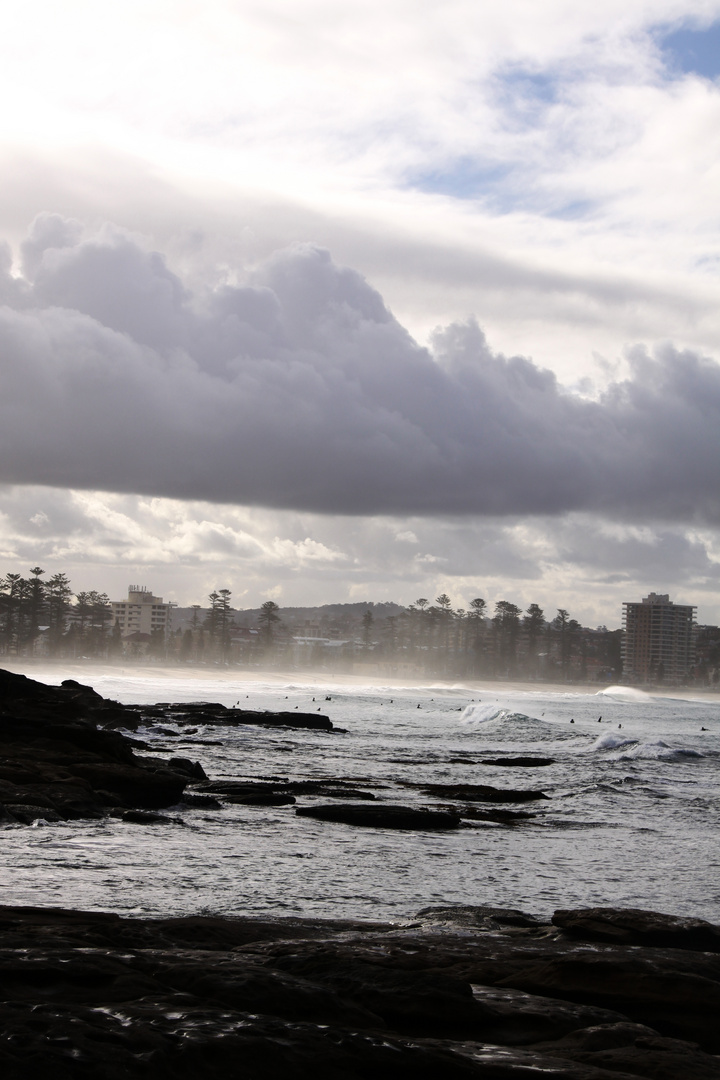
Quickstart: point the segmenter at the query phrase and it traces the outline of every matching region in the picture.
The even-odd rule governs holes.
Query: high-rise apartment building
[[[627,682],[645,682],[675,684],[683,682],[689,675],[694,663],[694,654],[696,623],[695,619],[696,607],[672,603],[667,594],[651,593],[639,603],[628,602],[623,604],[623,680]]]
[[[172,604],[163,602],[162,598],[156,597],[144,587],[130,585],[128,591],[128,600],[111,602],[114,617],[123,637],[136,633],[150,634],[157,629],[166,633],[170,630]]]

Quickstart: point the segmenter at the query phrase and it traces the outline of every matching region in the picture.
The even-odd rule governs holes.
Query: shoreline
[[[66,677],[92,685],[92,678],[140,678],[184,682],[214,682],[238,685],[258,683],[315,687],[383,688],[468,693],[542,694],[572,696],[595,696],[612,689],[618,692],[640,693],[651,697],[720,702],[720,689],[701,687],[634,686],[629,684],[573,683],[472,678],[454,680],[313,671],[265,669],[249,670],[209,667],[205,670],[195,667],[179,667],[162,664],[144,665],[112,664],[107,662],[50,660],[43,658],[21,658],[1,657],[0,666],[13,672],[60,683]]]

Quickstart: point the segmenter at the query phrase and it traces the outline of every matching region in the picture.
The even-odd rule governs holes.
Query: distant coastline
[[[20,658],[2,657],[2,666],[8,670],[29,675],[53,683],[67,677],[90,683],[99,676],[111,677],[128,675],[173,681],[215,681],[219,683],[265,683],[329,686],[414,688],[421,689],[454,690],[465,689],[469,692],[556,694],[585,696],[599,694],[611,685],[594,682],[557,683],[531,680],[477,678],[433,679],[408,676],[386,676],[311,670],[294,670],[229,668],[210,665],[206,667],[143,663],[109,663],[105,660],[88,659],[84,661],[26,657]],[[699,699],[720,701],[720,690],[714,687],[672,687],[645,684],[633,688],[653,696],[683,700]],[[623,689],[632,688],[629,684],[623,684]]]

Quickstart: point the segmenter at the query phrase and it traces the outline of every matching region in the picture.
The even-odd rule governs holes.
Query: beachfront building
[[[685,682],[691,675],[695,657],[696,607],[672,603],[667,595],[652,592],[638,603],[629,602],[623,603],[623,681],[634,683],[655,683],[678,684]]]
[[[135,634],[150,635],[155,631],[162,631],[164,636],[170,631],[172,604],[163,602],[162,597],[156,597],[144,587],[131,585],[128,590],[128,600],[110,602],[115,623],[119,628],[122,639],[128,639]]]

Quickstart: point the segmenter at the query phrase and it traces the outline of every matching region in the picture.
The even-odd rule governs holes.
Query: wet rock
[[[426,794],[442,798],[466,802],[522,802],[549,799],[548,795],[538,790],[516,789],[501,789],[486,785],[462,784],[439,784],[419,785],[411,784],[419,787]]]
[[[441,1036],[476,1034],[489,1031],[487,1011],[475,999],[468,983],[441,973],[417,971],[411,972],[399,971],[369,963],[360,959],[345,957],[342,964],[336,964],[332,951],[314,950],[310,956],[303,953],[278,957],[275,962],[281,969],[321,983],[341,999],[355,1003],[377,1016],[390,1028],[404,1034]]]
[[[336,788],[329,787],[323,788],[318,792],[325,798],[350,799],[364,801],[372,801],[376,800],[375,794],[363,790],[348,788]]]
[[[150,758],[138,758],[135,751],[145,746],[117,731],[97,726],[105,709],[125,715],[124,707],[107,701],[90,688],[68,679],[61,687],[49,686],[0,669],[0,802],[7,807],[4,820],[29,823],[39,818],[49,821],[101,816],[108,806],[119,804],[127,808],[157,809],[177,803],[190,779],[205,775],[197,764],[180,759],[176,766]],[[133,727],[131,719],[125,726]]]
[[[647,945],[705,951],[720,952],[720,927],[700,919],[666,915],[639,909],[621,909],[609,907],[588,909],[558,910],[553,915],[553,924],[580,939],[631,945]]]
[[[699,1042],[714,1052],[720,1051],[720,1032],[714,1027],[720,1007],[720,980],[686,969],[672,957],[654,956],[649,949],[645,955],[589,953],[534,963],[495,984],[533,993],[583,1003],[591,1003],[619,1012],[633,1020],[661,1030],[663,1034]]]
[[[426,830],[443,830],[456,828],[461,824],[459,815],[443,811],[435,811],[383,804],[370,806],[361,805],[333,804],[298,808],[295,812],[300,816],[312,817],[323,821],[378,828]]]
[[[182,803],[189,806],[199,808],[210,810],[220,810],[224,807],[221,802],[210,795],[192,793],[184,792],[182,799]]]
[[[201,781],[206,781],[208,778],[200,763],[186,758],[176,757],[172,757],[169,762],[169,766],[173,769],[186,775],[194,780]]]
[[[31,1076],[117,1080],[138,1077],[153,1080],[215,1080],[219,1077],[250,1077],[254,1080],[365,1080],[392,1076],[396,1080],[464,1080],[478,1075],[470,1061],[446,1048],[335,1025],[300,1023],[198,1003],[179,996],[167,995],[123,1003],[122,1008],[107,1009],[49,1003],[35,1008],[17,1002],[1,1006],[0,1021],[9,1038],[0,1052],[0,1062],[5,1080],[26,1080]]]
[[[482,765],[495,766],[522,767],[524,768],[541,767],[545,767],[555,763],[555,759],[547,757],[519,756],[514,757],[508,756],[499,758],[483,759],[478,762]]]
[[[142,1077],[152,1080],[196,1080],[220,1075],[253,1077],[257,1080],[351,1080],[467,1078],[518,1080],[537,1075],[556,1080],[718,1080],[718,1058],[708,1051],[717,1035],[714,989],[720,988],[720,959],[717,954],[653,947],[578,943],[565,932],[514,909],[468,906],[426,909],[415,923],[388,924],[302,919],[193,917],[133,920],[109,913],[0,907],[0,979],[6,1000],[0,1007],[0,1070],[12,1080],[49,1073],[61,1080]],[[692,1040],[672,1032],[684,1000],[703,1038]],[[505,983],[531,980],[549,988],[541,994]],[[628,1007],[625,1014],[606,1007],[607,999],[621,996]],[[698,1005],[701,980],[707,1005]]]
[[[616,1024],[589,1028],[575,1032],[555,1042],[537,1045],[534,1050],[615,1073],[619,1071],[660,1080],[720,1080],[720,1059],[699,1049],[695,1043],[660,1036],[656,1031],[643,1025],[628,1023]]]
[[[36,806],[24,804],[20,804],[8,803],[5,807],[9,820],[25,824],[31,824],[37,820],[42,820],[48,822],[57,822],[63,819],[61,815],[56,811],[43,806]]]
[[[259,793],[261,794],[231,795],[226,797],[226,801],[232,804],[248,805],[253,806],[279,806],[294,805],[296,801],[295,797],[290,795],[267,793]]]
[[[494,931],[505,927],[538,928],[544,925],[533,916],[515,909],[478,905],[455,905],[451,906],[434,906],[423,909],[417,913],[417,918],[422,919],[424,923],[433,923],[450,927],[467,928],[475,930]]]
[[[152,705],[136,705],[126,707],[132,710],[145,722],[160,720],[171,721],[177,724],[191,723],[195,725],[227,725],[232,726],[249,725],[330,731],[334,730],[329,717],[323,714],[297,711],[282,711],[230,709],[219,703],[198,702],[198,703],[172,703]]]
[[[198,785],[198,790],[223,796],[228,803],[267,805],[290,805],[295,802],[297,796],[308,795],[315,795],[325,798],[346,799],[374,801],[376,796],[371,793],[362,791],[337,780],[309,781],[291,781],[285,778],[272,781],[210,781]]]
[[[493,1017],[492,1038],[504,1045],[526,1045],[545,1040],[557,1039],[570,1032],[593,1025],[622,1023],[625,1019],[622,1015],[614,1011],[593,1006],[560,1001],[556,999],[498,987],[474,986],[475,999],[484,1009],[487,1017]]]
[[[531,1077],[540,1077],[544,1080],[638,1080],[639,1073],[610,1072],[592,1065],[581,1064],[535,1050],[467,1043],[455,1043],[454,1047],[458,1053],[466,1055],[478,1071],[474,1075],[485,1080],[527,1080]]]

